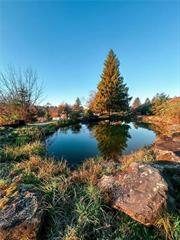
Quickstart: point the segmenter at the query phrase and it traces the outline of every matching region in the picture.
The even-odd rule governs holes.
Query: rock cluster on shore
[[[156,159],[158,160],[179,161],[180,163],[180,138],[178,137],[177,137],[162,136],[157,138],[153,145],[153,150],[155,151],[156,155]]]

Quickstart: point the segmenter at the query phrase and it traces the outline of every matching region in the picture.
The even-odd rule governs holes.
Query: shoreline
[[[156,157],[158,161],[165,161],[163,160],[175,161],[180,162],[180,126],[177,122],[173,123],[172,122],[156,116],[143,116],[142,119],[143,122],[152,124],[156,127],[158,128],[159,133],[156,138],[152,145],[151,149],[155,151]]]
[[[60,231],[64,232],[73,218],[75,236],[82,228],[89,233],[83,226],[84,221],[98,223],[96,227],[101,229],[99,233],[101,236],[105,231],[104,226],[108,224],[110,227],[109,235],[105,235],[107,240],[111,236],[113,231],[118,231],[120,225],[127,225],[126,230],[132,235],[132,228],[129,226],[133,226],[133,232],[142,231],[144,240],[154,235],[155,240],[157,236],[164,240],[161,235],[166,236],[167,233],[162,224],[157,223],[149,228],[135,221],[121,211],[115,209],[111,206],[109,197],[103,195],[97,185],[103,176],[114,176],[127,170],[132,163],[143,164],[150,166],[158,162],[152,146],[143,148],[135,151],[131,154],[121,156],[118,161],[104,159],[101,157],[91,158],[86,160],[75,169],[70,169],[67,165],[66,161],[55,161],[51,158],[44,156],[43,151],[42,139],[48,134],[52,134],[59,126],[54,124],[38,127],[29,126],[24,130],[29,130],[29,138],[25,137],[25,145],[9,150],[4,156],[10,158],[2,163],[0,189],[1,193],[0,204],[0,218],[5,219],[1,224],[9,224],[9,231],[0,229],[0,237],[15,233],[18,237],[22,231],[29,240],[29,231],[35,236],[42,233],[41,229],[47,229],[42,235],[47,237],[52,233],[54,237]],[[178,218],[176,212],[169,215],[160,216],[160,219],[168,219],[171,223],[174,234],[178,234]],[[32,217],[28,223],[24,220],[19,224],[11,224],[11,219],[21,215],[21,209],[17,207],[22,202],[22,212],[26,214],[24,219]],[[20,135],[14,135],[16,140],[20,137],[24,136],[23,128],[18,128],[15,132]],[[81,223],[79,219],[83,218],[86,212],[88,217]],[[35,142],[35,137],[40,137],[39,142]],[[124,234],[122,229],[119,234]],[[161,161],[161,168],[164,163]]]

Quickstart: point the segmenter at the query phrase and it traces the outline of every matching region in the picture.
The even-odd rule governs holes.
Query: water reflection
[[[161,130],[160,126],[155,125],[151,123],[138,122],[134,122],[133,124],[134,128],[138,129],[139,128],[143,128],[149,130],[150,129],[156,133],[157,133],[157,135],[162,133],[163,126]]]
[[[106,121],[102,122],[86,124],[79,124],[61,128],[52,135],[47,138],[46,141],[47,150],[48,154],[58,160],[63,159],[67,159],[71,166],[75,166],[83,161],[88,158],[97,156],[102,155],[107,158],[111,158],[116,159],[119,155],[123,154],[127,154],[132,152],[139,148],[143,147],[152,143],[155,138],[155,132],[147,130],[150,127],[136,124],[123,124],[119,122],[110,123]]]
[[[72,131],[72,133],[76,134],[80,132],[81,128],[81,124],[74,124],[76,125],[72,125],[68,128]]]
[[[67,126],[63,127],[56,132],[58,136],[59,133],[67,134],[69,129],[69,128],[70,127]]]
[[[109,158],[117,159],[119,155],[121,155],[123,150],[127,147],[127,139],[131,137],[128,131],[130,127],[129,125],[124,124],[120,124],[104,122],[100,122],[100,123],[94,126],[93,126],[91,130],[93,135],[96,139],[98,148],[100,152],[104,157]]]

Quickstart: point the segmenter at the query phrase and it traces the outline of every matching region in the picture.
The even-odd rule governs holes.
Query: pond
[[[46,139],[46,144],[48,155],[52,156],[56,159],[64,159],[68,161],[71,166],[74,166],[81,163],[85,159],[101,155],[111,158],[115,158],[122,154],[127,154],[152,143],[157,135],[147,126],[141,125],[134,124],[136,123],[124,124],[116,123],[110,124],[107,122],[99,122],[97,123],[72,125],[72,126],[61,128],[52,135]]]

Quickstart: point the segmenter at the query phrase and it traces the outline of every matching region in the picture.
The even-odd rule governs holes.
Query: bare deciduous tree
[[[5,116],[5,118],[10,120],[21,119],[26,121],[30,121],[32,117],[35,107],[35,105],[39,104],[42,96],[42,84],[38,85],[37,79],[37,74],[30,68],[25,69],[24,71],[20,70],[18,71],[13,67],[9,67],[6,73],[0,73],[0,111],[1,117]]]

